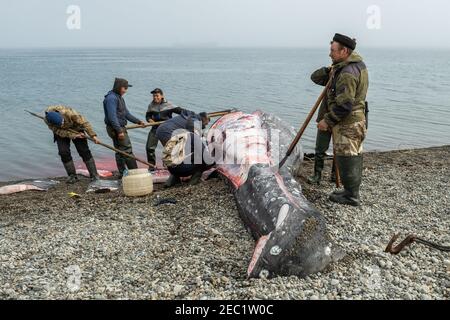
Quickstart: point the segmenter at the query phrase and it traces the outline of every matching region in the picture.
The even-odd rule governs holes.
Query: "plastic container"
[[[153,182],[151,174],[149,173],[147,169],[134,169],[128,171],[128,175],[122,178],[122,184],[123,190],[126,196],[133,197],[143,196],[151,194],[153,191]]]

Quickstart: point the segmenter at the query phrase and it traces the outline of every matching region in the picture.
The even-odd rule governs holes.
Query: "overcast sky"
[[[368,47],[397,46],[420,47],[450,47],[450,2],[446,0],[413,1],[409,0],[343,0],[339,1],[325,0],[304,1],[299,0],[104,0],[0,0],[0,47],[25,47],[112,46],[117,47],[140,46],[263,46],[314,47],[327,45],[334,32],[346,33],[358,39],[359,45]],[[80,29],[71,30],[66,26],[69,16],[66,12],[69,5],[77,5],[80,9]]]

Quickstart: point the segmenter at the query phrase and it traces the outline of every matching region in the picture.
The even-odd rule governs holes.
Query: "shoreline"
[[[48,192],[26,192],[0,197],[0,299],[282,299],[450,299],[450,255],[414,243],[397,256],[382,252],[393,233],[400,232],[402,238],[411,232],[444,245],[450,244],[450,146],[365,153],[362,193],[363,207],[357,208],[336,205],[328,201],[327,196],[335,187],[328,181],[331,161],[326,161],[324,181],[320,187],[305,184],[305,179],[312,171],[313,161],[305,161],[299,179],[306,197],[325,217],[329,234],[346,252],[347,256],[328,270],[305,278],[279,277],[272,279],[246,279],[246,272],[255,243],[240,220],[234,198],[225,183],[219,179],[213,179],[196,186],[183,186],[166,190],[157,186],[155,194],[139,198],[126,198],[121,192],[106,194],[84,194],[88,178],[73,186],[62,183]],[[178,204],[154,206],[158,196],[162,198],[176,198]],[[82,196],[78,199],[69,198],[67,193],[73,191]],[[74,275],[79,281],[79,287],[70,286]]]
[[[401,149],[385,150],[377,150],[363,151],[364,154],[379,154],[386,153],[405,152],[419,150],[430,150],[442,148],[450,147],[450,145],[436,145],[438,146],[418,147]],[[9,180],[0,180],[0,187],[3,186],[30,180],[43,180],[48,179],[62,181],[66,176],[56,176],[54,177],[33,177],[17,179]],[[327,153],[328,155],[332,155],[332,151],[330,148]],[[142,166],[138,162],[139,168],[143,168],[145,166]],[[312,148],[310,153],[314,153],[314,149]],[[142,158],[145,156],[141,155],[137,156]],[[81,165],[80,159],[77,163]],[[309,153],[304,150],[305,154]],[[111,172],[115,172],[113,169]]]

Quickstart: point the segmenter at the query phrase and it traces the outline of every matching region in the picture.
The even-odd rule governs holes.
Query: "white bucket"
[[[126,196],[135,197],[148,195],[153,192],[153,183],[151,174],[149,173],[147,169],[134,169],[128,171],[128,175],[122,178],[122,184],[123,190]]]

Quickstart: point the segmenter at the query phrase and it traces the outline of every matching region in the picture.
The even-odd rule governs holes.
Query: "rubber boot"
[[[348,192],[348,191],[344,189],[340,189],[342,190],[336,190],[332,192],[332,194],[337,195],[341,195],[341,196],[349,193]],[[362,178],[363,164],[363,156],[362,154],[357,157],[361,157],[361,159],[359,161],[361,162],[360,173],[360,174]]]
[[[126,167],[127,165],[128,170],[137,169],[138,169],[137,161],[134,159],[128,158],[124,161],[126,162]]]
[[[329,198],[332,201],[337,203],[355,206],[359,206],[360,204],[359,190],[362,178],[362,156],[360,155],[358,156],[340,156],[336,157],[339,168],[341,175],[341,179],[344,186],[344,191],[339,193],[332,193]]]
[[[319,185],[321,180],[323,168],[324,168],[324,161],[323,157],[319,156],[316,153],[315,158],[314,171],[314,175],[308,178],[307,182],[311,184],[315,184]]]
[[[332,164],[332,168],[330,176],[330,182],[335,183],[336,183],[336,174],[335,165],[335,161],[333,160]]]
[[[122,155],[118,154],[116,154],[116,163],[119,174],[118,178],[119,180],[122,179],[123,175],[124,172],[126,168],[126,164],[125,159],[123,159]]]
[[[194,173],[191,177],[190,182],[189,180],[189,185],[196,185],[201,182],[202,172],[200,171],[198,171]]]
[[[77,182],[78,180],[78,178],[76,174],[76,170],[73,161],[69,161],[69,162],[64,163],[64,167],[67,173],[68,177],[69,178],[65,181],[69,184],[72,184]]]
[[[91,159],[85,162],[86,167],[90,175],[91,181],[95,181],[100,179],[100,177],[98,174],[96,166],[95,161],[92,157]]]
[[[315,184],[320,185],[321,179],[321,172],[317,172],[315,171],[314,175],[309,177],[308,178],[307,180],[309,184]]]
[[[167,181],[166,182],[164,186],[165,188],[169,188],[179,184],[181,184],[181,182],[180,178],[171,174]]]
[[[159,141],[156,136],[156,128],[154,128],[149,132],[146,144],[146,146],[147,162],[151,164],[156,165],[156,156],[155,151],[157,147]]]

